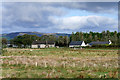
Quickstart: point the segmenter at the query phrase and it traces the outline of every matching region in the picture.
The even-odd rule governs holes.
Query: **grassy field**
[[[47,78],[118,78],[118,50],[116,49],[79,49],[61,48],[56,48],[38,49],[17,49],[7,48],[3,50],[3,54],[0,56],[2,61],[2,77],[7,78]]]

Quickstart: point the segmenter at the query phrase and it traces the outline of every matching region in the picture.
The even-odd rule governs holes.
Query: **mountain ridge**
[[[61,36],[66,36],[70,37],[71,34],[65,33],[48,33],[34,32],[13,32],[11,33],[4,33],[3,32],[2,37],[9,39],[8,40],[12,39],[17,36],[26,34],[31,35],[35,35],[41,37],[43,35],[48,35]],[[0,36],[1,36],[1,35],[0,34]]]

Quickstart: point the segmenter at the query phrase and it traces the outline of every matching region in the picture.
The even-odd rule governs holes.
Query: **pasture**
[[[5,78],[118,78],[118,50],[116,49],[80,49],[62,48],[55,48],[37,49],[19,49],[11,48],[7,48],[3,50],[3,54],[1,56],[0,55],[2,64],[1,63],[2,71],[2,77]]]

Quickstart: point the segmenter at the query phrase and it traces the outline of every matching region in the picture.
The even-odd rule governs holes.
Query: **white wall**
[[[31,48],[38,48],[38,45],[32,45]]]
[[[36,45],[32,45],[31,48],[44,48],[48,47],[44,44],[40,44]],[[49,47],[55,47],[55,44],[51,44],[49,45],[47,46]]]
[[[80,45],[69,45],[69,47],[80,47]]]
[[[87,46],[84,41],[83,41],[81,45],[82,46]]]
[[[69,47],[78,47],[83,46],[87,46],[84,41],[83,41],[81,45],[69,45]]]
[[[19,46],[13,44],[13,47],[16,48]]]
[[[49,44],[49,47],[55,47],[55,44]]]
[[[44,44],[40,44],[40,46],[39,44],[40,48],[45,48],[47,46]]]
[[[112,44],[111,40],[109,40],[109,45]]]

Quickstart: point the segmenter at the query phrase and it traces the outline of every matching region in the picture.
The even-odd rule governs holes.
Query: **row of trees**
[[[120,33],[117,33],[117,31],[111,32],[107,30],[108,31],[104,31],[100,33],[96,32],[83,33],[81,32],[72,33],[72,35],[70,37],[70,41],[85,41],[87,43],[94,41],[106,41],[110,40],[114,43],[113,44],[117,45],[118,43],[119,38],[118,40],[119,37],[120,39]]]
[[[60,36],[48,35],[44,35],[40,37],[39,37],[35,35],[30,35],[26,34],[21,36],[18,36],[13,39],[10,40],[10,43],[13,44],[18,45],[20,47],[23,45],[26,47],[31,45],[33,41],[37,40],[42,41],[55,41],[57,47],[58,46],[68,46],[68,44],[72,41],[86,41],[84,42],[89,43],[93,41],[106,41],[111,40],[114,45],[117,45],[118,43],[118,41],[120,37],[120,33],[117,33],[117,31],[112,32],[108,31],[104,31],[100,33],[96,32],[92,32],[86,33],[80,32],[72,33],[70,37],[66,36]],[[5,44],[7,44],[7,40],[4,38],[3,37],[2,42],[3,46]]]
[[[24,35],[15,37],[14,39],[9,40],[10,44],[14,44],[18,46],[18,47],[22,47],[23,44],[25,48],[26,47],[27,47],[31,45],[33,41],[37,40],[40,41],[54,41],[56,44],[56,46],[68,46],[69,41],[69,37],[67,36],[58,36],[58,37],[51,35],[44,35],[40,37],[39,37],[35,35],[30,35],[26,34]],[[2,41],[3,45],[7,44],[7,40],[5,38],[1,39],[4,41]]]

